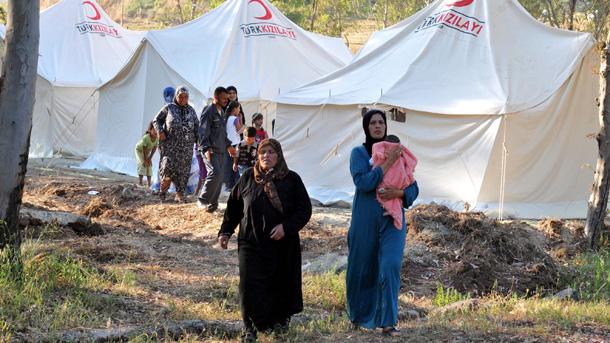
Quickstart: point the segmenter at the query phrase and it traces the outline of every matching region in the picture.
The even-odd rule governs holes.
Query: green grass
[[[471,298],[471,294],[463,295],[453,288],[448,288],[445,290],[443,286],[440,282],[437,282],[437,294],[433,302],[434,305],[440,307]]]
[[[0,264],[0,342],[9,341],[21,332],[28,332],[48,339],[67,330],[104,327],[109,317],[115,322],[126,297],[141,298],[145,287],[127,264],[110,271],[102,270],[68,250],[42,240],[27,240],[22,247],[23,276],[21,280],[15,278],[7,264]],[[582,293],[584,301],[562,301],[545,299],[538,296],[519,297],[515,294],[505,295],[494,293],[480,299],[478,309],[438,314],[432,309],[470,298],[470,294],[464,295],[437,282],[437,296],[426,300],[402,295],[403,306],[411,303],[432,313],[422,320],[412,320],[399,323],[413,341],[455,340],[462,335],[467,339],[485,341],[507,337],[540,338],[553,342],[558,337],[569,337],[584,326],[602,329],[603,334],[610,332],[610,292],[607,287],[610,270],[610,251],[604,250],[596,254],[583,254],[568,263],[573,272],[568,284]],[[346,307],[345,273],[338,274],[331,272],[323,275],[304,274],[303,281],[304,313],[297,315],[288,333],[279,336],[274,333],[259,336],[259,342],[332,342],[349,340],[365,342],[379,341],[378,331],[364,330],[350,333]],[[195,292],[170,295],[156,302],[164,308],[161,312],[141,314],[148,322],[193,320],[224,320],[236,323],[240,321],[238,290],[238,277],[217,277],[207,285],[208,293]],[[220,334],[204,338],[186,334],[179,342],[215,342],[228,340]],[[167,337],[156,337],[142,335],[134,338],[134,342],[170,341]]]
[[[590,301],[606,301],[610,300],[610,249],[606,248],[596,253],[589,252],[578,256],[568,264],[576,273],[565,281],[570,287],[580,292],[582,299]]]
[[[0,264],[0,324],[0,341],[7,340],[16,332],[30,330],[38,334],[45,335],[70,328],[99,326],[118,308],[120,291],[133,287],[135,277],[119,271],[104,272],[99,270],[67,251],[61,251],[57,248],[47,247],[38,240],[24,242],[21,248],[21,258],[23,266],[21,279],[14,276],[10,264],[6,263]],[[6,249],[0,254],[0,260],[6,261]],[[103,291],[115,288],[114,294],[103,294]]]

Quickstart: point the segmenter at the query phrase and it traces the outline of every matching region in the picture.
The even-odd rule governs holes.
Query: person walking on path
[[[239,286],[240,305],[242,317],[246,331],[242,341],[256,341],[256,330],[273,330],[284,331],[288,330],[291,316],[303,310],[301,267],[301,249],[299,232],[308,222],[312,213],[312,206],[303,182],[297,173],[289,170],[284,159],[280,143],[272,138],[260,142],[258,153],[258,159],[254,167],[246,170],[240,178],[230,194],[224,218],[218,237],[220,247],[226,249],[230,237],[239,224],[240,228],[237,237],[240,281]]]
[[[161,181],[160,197],[162,201],[165,200],[165,194],[173,181],[176,188],[175,202],[181,202],[187,186],[191,167],[192,153],[193,145],[199,129],[199,121],[193,107],[188,104],[189,92],[188,87],[181,86],[176,90],[173,102],[164,106],[156,116],[153,122],[156,131],[158,132],[160,149],[160,161],[159,174]]]
[[[198,198],[198,207],[205,208],[207,212],[212,213],[218,208],[218,200],[222,187],[224,166],[225,164],[225,155],[228,151],[231,156],[235,157],[235,150],[231,145],[231,141],[227,138],[226,125],[226,119],[224,111],[228,100],[228,91],[223,87],[217,87],[214,93],[214,102],[202,112],[199,122],[200,123],[198,137],[198,152],[202,155],[207,172],[207,175]]]
[[[353,148],[350,159],[350,170],[356,190],[353,201],[351,222],[348,233],[348,262],[346,278],[346,292],[348,315],[354,329],[360,326],[371,329],[382,328],[384,335],[395,336],[401,334],[397,328],[398,300],[402,260],[406,237],[405,221],[403,216],[400,230],[395,227],[391,216],[384,216],[385,210],[377,200],[377,189],[385,174],[401,155],[400,146],[386,152],[387,157],[381,165],[373,168],[369,162],[372,156],[372,145],[384,140],[387,134],[386,117],[382,111],[373,109],[363,115],[363,127],[366,139],[364,144]],[[395,198],[402,199],[403,207],[407,208],[412,205],[419,193],[417,182],[415,181],[403,190],[388,186],[378,192],[383,201]]]
[[[154,128],[153,122],[151,121],[146,132],[144,134],[141,140],[136,144],[135,153],[138,163],[137,172],[138,170],[139,181],[138,186],[143,188],[143,176],[147,176],[147,187],[151,188],[152,168],[152,157],[156,151],[159,141],[157,133]]]

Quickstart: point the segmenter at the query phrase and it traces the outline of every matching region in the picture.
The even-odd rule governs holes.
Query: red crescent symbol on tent
[[[88,17],[88,18],[93,20],[97,20],[101,19],[101,15],[99,11],[93,3],[89,1],[85,1],[81,4],[87,4],[91,5],[91,6],[95,11],[96,15],[93,17]]]
[[[263,0],[250,0],[248,4],[252,3],[253,2],[257,2],[264,7],[264,8],[266,12],[265,16],[261,17],[254,17],[254,18],[262,20],[267,20],[272,18],[272,14],[265,4],[261,1]]]
[[[473,0],[460,0],[462,1],[457,1],[453,3],[446,5],[448,7],[462,7],[467,6],[473,3],[475,1]]]

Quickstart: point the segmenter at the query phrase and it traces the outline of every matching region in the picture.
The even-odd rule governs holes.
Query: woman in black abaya
[[[297,173],[289,170],[283,157],[280,143],[274,139],[266,139],[259,144],[257,161],[254,168],[247,169],[242,175],[232,191],[228,201],[224,219],[219,235],[220,246],[226,250],[229,238],[239,223],[238,247],[240,283],[239,288],[241,313],[246,330],[244,340],[253,342],[256,338],[256,330],[264,330],[278,328],[286,330],[291,316],[302,311],[303,307],[301,284],[301,260],[299,232],[310,219],[312,210],[310,200],[304,185]]]

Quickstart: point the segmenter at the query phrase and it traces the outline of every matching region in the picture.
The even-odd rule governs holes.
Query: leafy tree
[[[378,0],[373,6],[373,13],[377,22],[381,23],[383,28],[393,25],[401,21],[414,14],[428,5],[428,1],[416,0]]]
[[[1,23],[6,24],[7,15],[6,11],[3,6],[4,5],[0,5],[0,22],[3,22]]]

